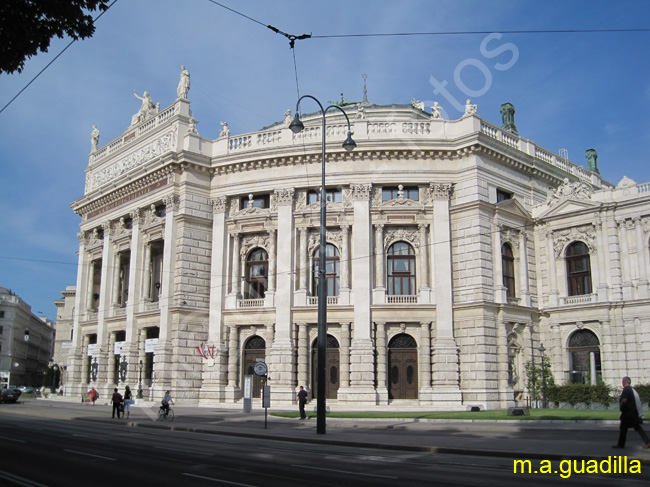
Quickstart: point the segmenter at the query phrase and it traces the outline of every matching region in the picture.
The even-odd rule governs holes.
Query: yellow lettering
[[[550,460],[542,460],[540,463],[540,468],[539,472],[544,474],[555,473],[557,473],[551,470],[551,464]]]
[[[569,460],[562,460],[560,463],[560,471],[562,472],[560,476],[563,478],[569,478],[571,475],[571,461]]]
[[[579,473],[584,473],[585,471],[585,465],[584,460],[578,461],[579,460],[574,460],[573,466],[574,468],[574,472]],[[578,470],[578,469],[579,461],[581,465],[580,470]]]
[[[514,460],[513,473],[531,473],[532,468],[530,460]],[[517,472],[517,465],[521,466],[521,472]],[[527,467],[527,470],[524,468]]]
[[[639,460],[632,460],[630,463],[630,473],[636,473],[640,474],[641,472],[641,464]]]
[[[600,463],[600,472],[603,473],[611,473],[611,456],[606,459],[607,460],[602,460]]]
[[[587,466],[586,473],[599,473],[598,466],[598,462],[595,460],[588,460],[587,462]]]

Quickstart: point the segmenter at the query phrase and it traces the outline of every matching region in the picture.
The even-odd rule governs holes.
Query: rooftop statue
[[[93,124],[93,129],[91,133],[91,152],[95,152],[97,151],[100,132],[97,127]]]
[[[284,125],[288,127],[292,121],[291,110],[292,109],[287,109],[284,114],[285,118]]]
[[[356,118],[359,119],[365,119],[365,109],[360,102],[357,105],[357,109]]]
[[[506,103],[501,105],[502,123],[502,129],[518,136],[518,132],[514,122],[515,107],[510,103]]]
[[[590,149],[585,152],[585,153],[587,160],[588,166],[588,170],[599,174],[599,170],[597,165],[597,161],[598,155],[595,149]]]
[[[438,120],[442,119],[442,108],[439,104],[438,102],[434,102],[434,104],[431,108],[432,112],[432,119],[438,119]]]
[[[229,137],[230,135],[230,131],[228,126],[228,122],[222,121],[221,123],[222,129],[219,134],[219,138],[224,137]]]
[[[156,113],[157,108],[147,91],[144,92],[143,97],[138,96],[134,89],[133,93],[136,98],[142,101],[140,109],[132,118],[132,125],[142,122],[151,115]]]
[[[181,66],[181,70],[180,79],[177,89],[177,94],[178,98],[186,99],[190,88],[190,73],[186,70],[185,66]]]
[[[411,104],[412,106],[417,109],[424,111],[425,107],[425,106],[424,102],[422,102],[413,98],[412,97]]]
[[[472,100],[468,99],[466,100],[465,115],[471,115],[476,114],[477,110],[477,105],[475,104],[471,104],[471,101]]]

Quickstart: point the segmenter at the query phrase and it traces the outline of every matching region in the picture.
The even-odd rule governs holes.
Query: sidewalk
[[[627,447],[623,450],[611,449],[618,437],[618,422],[610,421],[605,422],[489,421],[397,420],[368,420],[328,418],[326,422],[326,434],[316,434],[316,418],[304,420],[280,418],[268,415],[266,430],[264,410],[258,409],[247,415],[238,409],[215,407],[192,407],[174,406],[175,418],[172,423],[155,421],[159,404],[149,403],[131,406],[130,419],[111,419],[111,406],[103,403],[93,406],[56,400],[27,400],[13,408],[0,408],[0,412],[60,419],[71,419],[115,424],[119,422],[129,427],[156,428],[212,434],[308,443],[318,443],[390,450],[506,457],[521,459],[555,460],[570,459],[603,461],[610,457],[627,456],[628,461],[637,459],[644,465],[650,465],[650,450],[642,450],[642,441],[634,430],[629,430]]]

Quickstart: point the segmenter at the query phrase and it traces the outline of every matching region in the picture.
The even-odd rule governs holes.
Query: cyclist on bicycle
[[[167,391],[166,391],[162,400],[162,404],[161,408],[165,411],[165,415],[166,417],[169,411],[170,403],[174,405],[174,402],[171,395],[169,390]]]

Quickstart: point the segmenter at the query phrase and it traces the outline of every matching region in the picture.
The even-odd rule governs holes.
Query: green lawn
[[[375,419],[437,419],[460,420],[565,420],[618,420],[620,413],[616,410],[552,409],[529,409],[529,415],[521,416],[508,415],[508,410],[493,410],[477,412],[386,412],[382,411],[348,412],[331,412],[327,414],[327,418],[352,418]],[[290,418],[299,418],[299,411],[270,413],[274,416]],[[316,417],[315,413],[309,412],[307,416]]]

